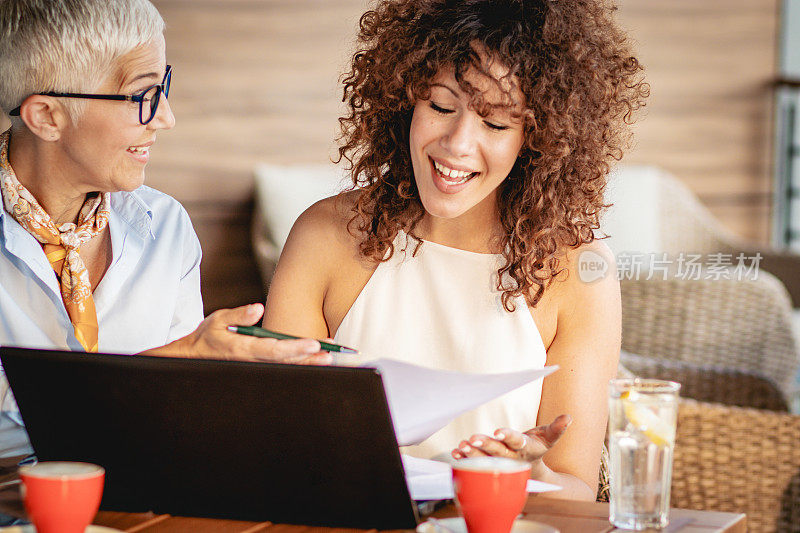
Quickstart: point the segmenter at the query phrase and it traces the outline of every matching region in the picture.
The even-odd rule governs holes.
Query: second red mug
[[[453,476],[454,492],[458,508],[464,519],[469,533],[509,533],[516,518],[522,510],[527,499],[527,484],[532,466],[528,463],[505,458],[487,457],[460,459],[453,464]]]

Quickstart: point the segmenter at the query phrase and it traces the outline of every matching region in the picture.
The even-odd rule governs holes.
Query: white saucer
[[[467,533],[466,525],[462,517],[455,518],[436,519],[434,523],[430,520],[420,523],[416,529],[417,533]],[[521,519],[516,519],[512,528],[511,533],[559,533],[559,531],[551,526],[529,520]]]
[[[4,527],[0,528],[0,533],[36,533],[36,528],[31,524],[26,525],[20,525]],[[121,530],[110,528],[104,526],[90,525],[85,531],[85,533],[122,533]]]

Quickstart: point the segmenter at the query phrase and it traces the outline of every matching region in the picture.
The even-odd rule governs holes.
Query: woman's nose
[[[451,122],[448,130],[441,140],[442,146],[455,156],[471,156],[475,151],[477,142],[474,120],[468,114],[464,114]]]
[[[148,125],[155,129],[170,129],[174,127],[176,122],[174,115],[172,112],[168,98],[162,97],[157,109],[156,114],[153,119]]]

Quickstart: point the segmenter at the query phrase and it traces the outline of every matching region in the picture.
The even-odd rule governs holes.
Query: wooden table
[[[254,533],[258,532],[275,533],[351,533],[365,530],[342,529],[229,520],[172,516],[165,514],[100,511],[93,523],[131,533]],[[621,530],[611,527],[608,521],[608,503],[580,502],[547,499],[530,496],[523,513],[524,518],[554,526],[563,533],[608,533]],[[670,524],[664,533],[746,533],[746,520],[744,514],[672,509],[670,513]],[[9,487],[0,491],[0,512],[13,516],[25,517],[17,487]],[[434,512],[434,516],[442,518],[458,515],[453,505]]]
[[[257,532],[280,533],[339,533],[365,531],[254,522],[182,517],[150,513],[131,513],[100,511],[94,523],[130,533],[140,532],[149,533],[253,533]],[[591,502],[580,502],[546,499],[531,495],[523,511],[524,518],[554,526],[563,533],[608,533],[617,530],[608,523],[608,504]],[[746,533],[745,514],[671,509],[670,514],[670,524],[664,533]],[[21,502],[18,484],[0,486],[0,512],[13,517],[24,517],[25,513]],[[0,463],[0,473],[6,466],[6,474],[1,481],[16,478],[16,464],[19,458],[1,458]],[[441,518],[457,516],[453,505],[435,511],[434,516]],[[13,469],[9,475],[8,468]]]
[[[178,517],[148,513],[138,514],[100,511],[94,523],[128,532],[161,533],[191,532],[196,533],[254,533],[258,532],[275,533],[340,533],[358,531],[353,530],[238,521]],[[608,521],[608,504],[589,502],[571,502],[530,497],[524,511],[525,518],[554,526],[564,533],[605,533],[619,530],[612,527]],[[672,509],[671,522],[665,533],[713,533],[717,532],[746,533],[745,515],[739,514]],[[433,514],[439,518],[457,515],[453,506],[438,511]]]

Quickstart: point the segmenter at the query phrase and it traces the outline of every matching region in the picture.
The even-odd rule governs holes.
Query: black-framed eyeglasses
[[[137,102],[139,105],[139,120],[142,125],[148,124],[155,116],[163,93],[164,97],[168,98],[170,89],[172,70],[171,65],[167,65],[165,75],[162,83],[151,86],[138,94],[128,95],[89,94],[75,93],[49,92],[37,94],[45,96],[73,98],[108,100]],[[21,106],[10,111],[9,115],[14,116],[19,116],[21,110]]]

